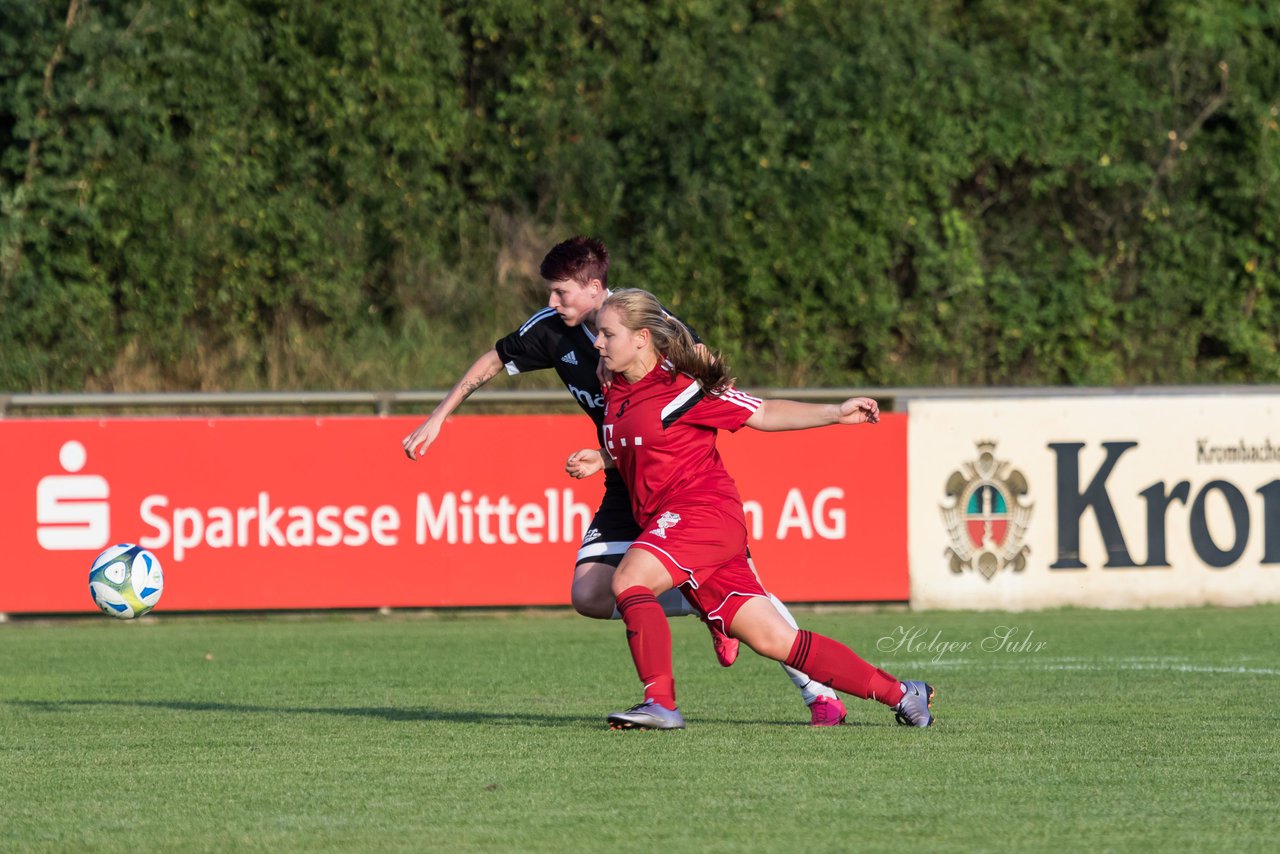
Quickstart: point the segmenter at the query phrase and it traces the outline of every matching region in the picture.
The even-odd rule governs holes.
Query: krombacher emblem
[[[1008,463],[994,457],[995,441],[979,441],[977,445],[979,456],[951,474],[946,485],[947,500],[941,504],[942,513],[952,544],[946,551],[952,572],[978,571],[988,580],[1005,567],[1017,573],[1025,568],[1029,548],[1023,541],[1033,505],[1027,499],[1028,486],[1025,477]]]

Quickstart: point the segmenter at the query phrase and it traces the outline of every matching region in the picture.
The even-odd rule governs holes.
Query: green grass
[[[716,667],[705,631],[692,619],[674,621],[677,679],[688,731],[665,733],[609,732],[602,716],[636,702],[638,687],[619,625],[559,613],[147,618],[134,624],[95,618],[0,625],[0,847],[7,851],[368,850],[704,851],[963,850],[1271,850],[1280,808],[1276,698],[1280,697],[1280,607],[1129,612],[1071,610],[1019,615],[796,609],[803,625],[839,638],[898,676],[929,679],[938,689],[938,725],[928,731],[900,728],[881,705],[849,699],[851,727],[812,730],[798,696],[776,665],[747,654],[729,671]],[[879,640],[913,628],[927,641],[972,645],[967,650],[887,649]],[[998,652],[980,647],[1002,625],[1044,647]]]

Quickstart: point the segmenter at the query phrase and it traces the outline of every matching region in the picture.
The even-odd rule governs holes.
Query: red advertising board
[[[94,555],[113,542],[139,542],[156,552],[165,571],[165,593],[156,611],[538,605],[567,605],[572,567],[580,539],[600,499],[602,480],[572,481],[561,468],[571,451],[594,445],[594,432],[581,416],[455,416],[423,459],[412,463],[403,454],[400,440],[420,422],[417,417],[78,419],[0,421],[0,521],[9,572],[0,590],[0,613],[91,612],[86,576]],[[888,414],[878,426],[773,434],[747,430],[721,437],[721,449],[744,497],[756,559],[767,586],[785,601],[887,601],[907,599],[906,416]]]

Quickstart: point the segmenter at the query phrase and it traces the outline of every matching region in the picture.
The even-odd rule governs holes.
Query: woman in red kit
[[[860,397],[828,405],[756,398],[734,388],[725,362],[696,348],[684,325],[666,315],[657,299],[646,291],[629,289],[612,292],[597,315],[597,349],[614,378],[606,395],[603,431],[605,458],[594,449],[573,454],[565,468],[579,478],[612,463],[630,490],[633,512],[642,529],[614,574],[612,588],[644,690],[644,701],[631,709],[608,716],[610,727],[622,729],[679,729],[685,725],[675,701],[670,629],[656,596],[677,585],[708,619],[761,655],[785,663],[838,690],[890,706],[900,723],[924,727],[934,722],[930,711],[933,689],[923,682],[904,682],[869,664],[846,646],[821,635],[793,628],[777,613],[747,562],[746,524],[739,494],[716,449],[716,430],[748,427],[765,431],[797,430],[836,424],[876,424],[880,415],[875,400]]]

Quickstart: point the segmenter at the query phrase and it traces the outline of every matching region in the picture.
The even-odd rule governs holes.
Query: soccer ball
[[[94,561],[89,576],[89,589],[94,602],[105,614],[122,619],[130,619],[141,616],[152,610],[158,602],[163,589],[163,577],[159,562],[153,553],[140,546],[132,544],[117,544],[102,552]]]

